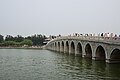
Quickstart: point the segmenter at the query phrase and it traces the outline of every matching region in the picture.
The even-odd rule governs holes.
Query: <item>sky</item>
[[[74,33],[96,33],[96,34],[104,32],[102,33],[106,33],[105,32],[120,34],[120,0],[0,0],[0,34],[5,35],[18,35],[26,36],[34,34],[54,35],[60,35],[58,34],[65,35],[66,35]]]

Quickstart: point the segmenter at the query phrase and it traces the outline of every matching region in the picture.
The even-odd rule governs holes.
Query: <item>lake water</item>
[[[108,64],[103,61],[95,61],[90,59],[86,59],[78,57],[74,57],[76,56],[60,53],[54,52],[46,50],[28,49],[0,49],[0,80],[120,80],[120,64]]]

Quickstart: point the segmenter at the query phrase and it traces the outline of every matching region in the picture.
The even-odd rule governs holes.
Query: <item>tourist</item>
[[[117,38],[117,34],[115,34],[114,39],[115,41]]]
[[[103,37],[103,33],[101,33],[101,37]]]
[[[110,35],[109,37],[109,33],[107,33],[107,39],[109,39]]]

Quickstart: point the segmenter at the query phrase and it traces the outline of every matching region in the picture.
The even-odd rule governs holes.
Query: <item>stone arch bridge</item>
[[[87,58],[90,58],[94,60],[103,60],[107,62],[108,63],[120,63],[120,39],[114,40],[111,38],[107,39],[102,37],[97,37],[81,36],[60,36],[62,37],[58,37],[54,39],[49,42],[48,43],[45,48],[51,50],[60,52],[64,53],[73,54],[73,55]]]

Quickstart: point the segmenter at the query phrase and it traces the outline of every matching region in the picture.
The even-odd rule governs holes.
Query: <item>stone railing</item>
[[[58,37],[54,39],[53,39],[49,42],[57,40],[70,39],[83,40],[93,41],[97,42],[101,42],[115,44],[120,44],[120,38],[118,37],[108,37],[94,36],[62,36]]]

